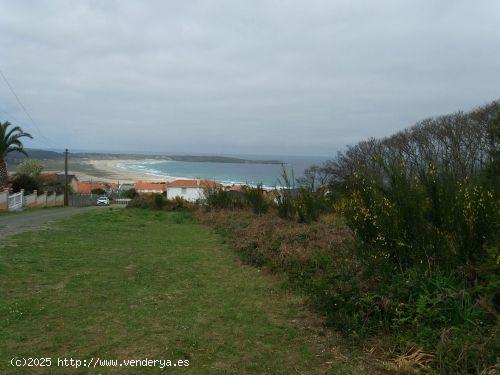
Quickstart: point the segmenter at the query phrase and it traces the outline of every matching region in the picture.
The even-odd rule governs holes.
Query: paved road
[[[99,209],[99,207],[68,207],[66,208],[40,209],[24,213],[11,214],[3,216],[0,216],[0,239],[14,234],[39,229],[46,227],[52,220],[62,218],[95,209]]]

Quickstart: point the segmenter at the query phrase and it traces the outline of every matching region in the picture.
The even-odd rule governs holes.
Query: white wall
[[[180,197],[188,201],[194,202],[195,201],[199,199],[203,199],[204,197],[203,192],[203,188],[195,187],[189,187],[185,188],[186,192],[182,194],[182,188],[180,187],[168,187],[167,192],[167,197],[168,199],[172,199],[176,197]]]
[[[136,192],[140,194],[143,193],[150,194],[148,193],[155,194],[163,194],[164,192],[164,191],[160,189],[161,190],[144,189],[140,189],[136,191]]]
[[[27,207],[36,207],[37,193],[36,189],[32,194],[24,196],[24,206]]]

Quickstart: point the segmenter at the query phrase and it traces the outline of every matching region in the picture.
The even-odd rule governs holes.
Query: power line
[[[18,124],[21,125],[22,123],[17,117],[12,114],[10,114],[4,110],[1,110],[0,108],[0,113],[3,113],[6,117],[7,121],[8,119],[10,123],[14,122]]]
[[[48,142],[48,143],[53,145],[51,141],[46,137],[44,135],[36,123],[23,104],[13,88],[0,68],[0,74],[2,77],[7,86],[15,98],[20,107],[30,120],[33,125],[36,129],[40,136]]]

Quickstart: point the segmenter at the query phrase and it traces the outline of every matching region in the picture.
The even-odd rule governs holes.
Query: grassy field
[[[305,308],[302,299],[279,288],[280,281],[260,270],[242,265],[220,237],[190,220],[189,214],[160,212],[134,209],[103,209],[76,216],[59,223],[46,230],[26,233],[0,240],[0,373],[19,373],[9,363],[12,357],[52,357],[52,367],[36,370],[48,373],[60,373],[66,369],[56,367],[57,358],[71,358],[90,361],[94,359],[144,359],[189,360],[189,367],[176,368],[176,372],[202,374],[235,373],[281,374],[365,372],[362,354],[345,346],[343,340],[322,328],[321,321]],[[158,368],[99,368],[99,372],[147,373],[166,371]],[[87,373],[89,368],[79,368],[76,373]]]

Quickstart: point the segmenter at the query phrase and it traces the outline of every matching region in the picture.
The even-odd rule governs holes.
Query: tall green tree
[[[27,155],[24,149],[23,143],[21,142],[21,138],[26,137],[33,138],[30,134],[25,132],[18,126],[12,126],[12,124],[7,121],[3,123],[0,121],[0,189],[6,187],[8,183],[8,174],[7,167],[5,159],[8,154],[15,151],[20,152]]]

